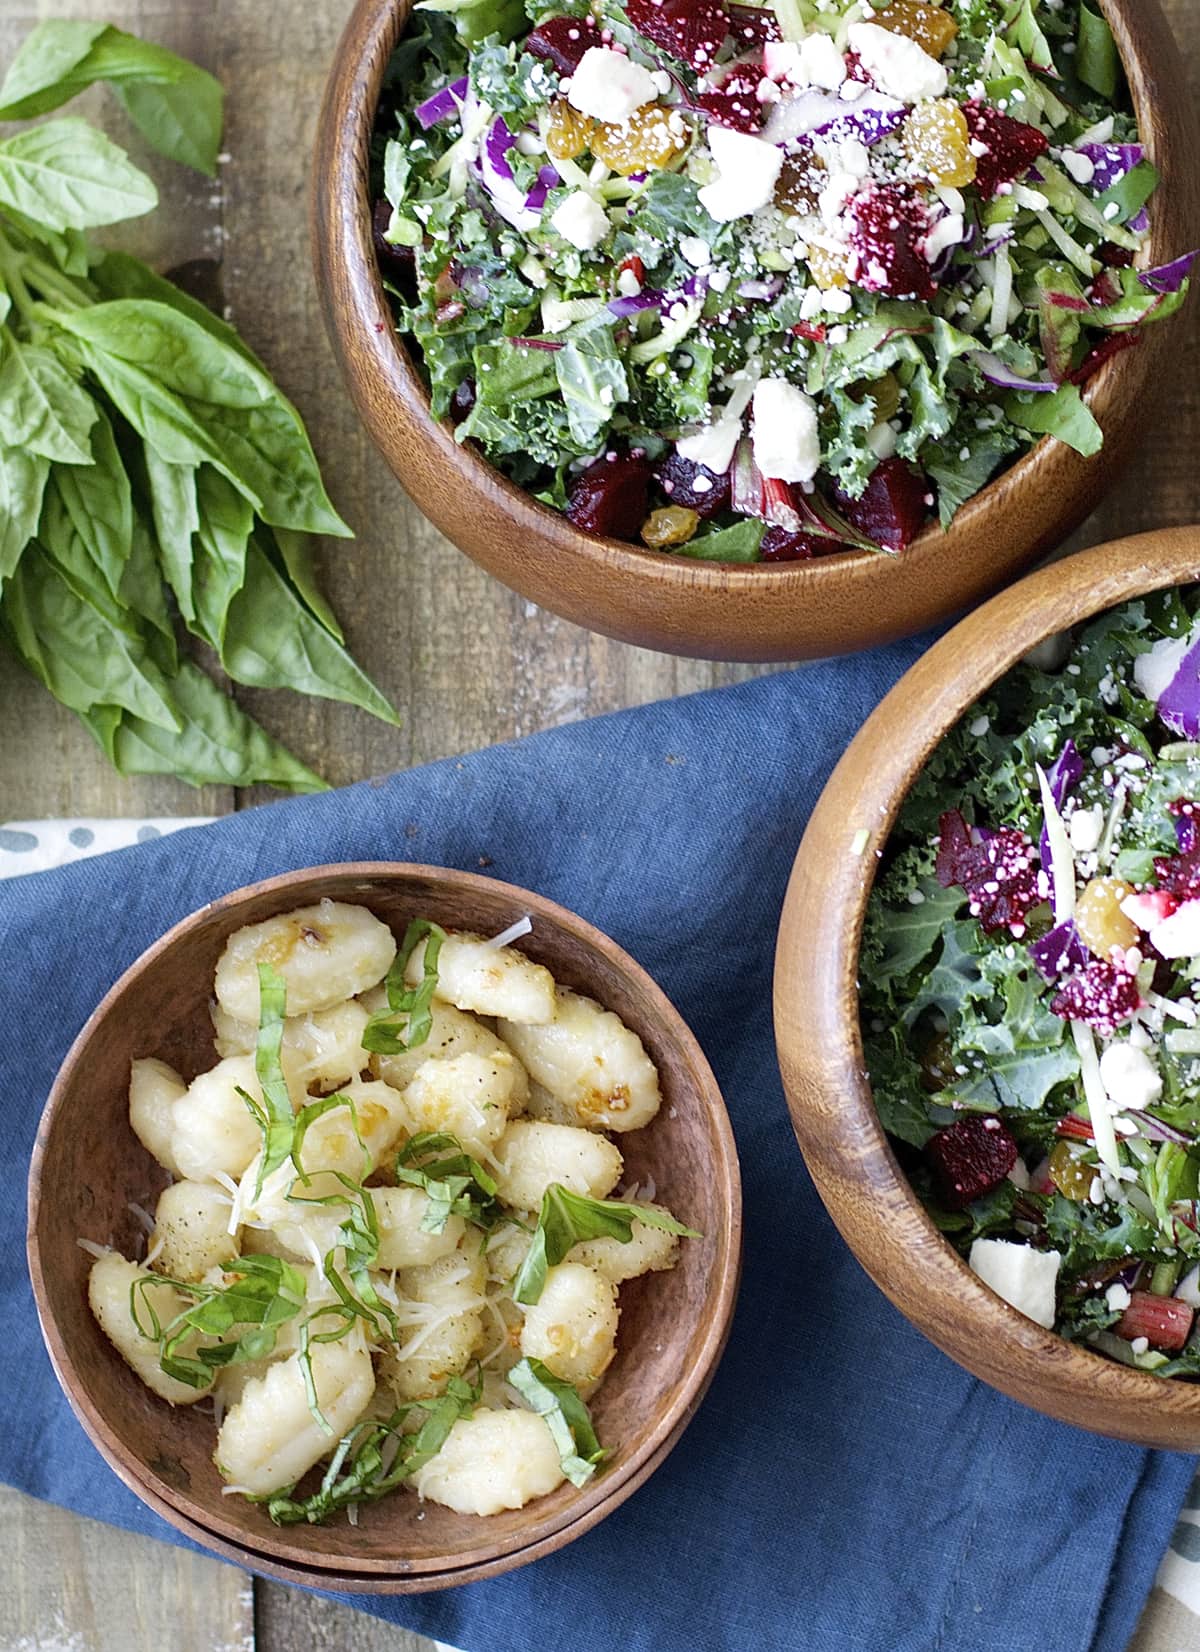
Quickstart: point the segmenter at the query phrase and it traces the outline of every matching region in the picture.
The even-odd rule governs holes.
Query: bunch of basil
[[[29,670],[82,720],[121,773],[170,773],[196,785],[270,783],[300,792],[324,783],[245,714],[180,647],[179,625],[213,650],[234,683],[291,689],[351,703],[393,722],[394,710],[344,650],[341,630],[314,583],[309,534],[350,535],[328,499],[301,418],[231,328],[133,257],[91,247],[82,232],[147,213],[158,201],[154,185],[113,142],[83,120],[57,117],[0,141],[0,632]],[[222,91],[214,77],[170,52],[103,24],[50,20],[31,33],[0,88],[0,122],[43,115],[95,81],[107,81],[150,144],[166,156],[213,175],[221,127]]]

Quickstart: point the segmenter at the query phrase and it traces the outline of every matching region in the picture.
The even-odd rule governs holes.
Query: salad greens
[[[1137,268],[1157,175],[1138,138],[1110,29],[1087,0],[592,0],[425,0],[391,60],[379,112],[374,167],[376,243],[401,330],[416,344],[435,418],[448,417],[509,478],[587,530],[706,560],[786,560],[854,547],[901,551],[936,511],[943,525],[1002,467],[1046,434],[1093,456],[1103,439],[1083,392],[1093,372],[1184,302],[1190,258],[1156,272]]]
[[[181,629],[205,646],[233,683],[294,690],[349,702],[393,722],[393,709],[345,651],[337,623],[313,582],[309,534],[349,535],[327,496],[302,420],[232,328],[129,255],[93,247],[83,232],[144,214],[158,203],[154,184],[115,143],[81,119],[58,116],[0,141],[0,634],[27,668],[82,721],[120,772],[173,774],[195,785],[271,783],[290,790],[318,790],[324,782],[261,729],[181,647]],[[31,32],[0,87],[0,122],[51,112],[93,82],[107,81],[150,145],[169,158],[213,175],[221,131],[222,89],[209,74],[166,50],[100,23],[50,20]]]
[[[941,742],[912,788],[894,830],[869,907],[863,943],[862,1017],[868,1065],[880,1118],[936,1223],[988,1282],[1034,1318],[1121,1361],[1168,1376],[1200,1376],[1200,1002],[1200,599],[1194,588],[1162,592],[1106,613],[1084,628],[1057,669],[1024,663],[1001,680]]]

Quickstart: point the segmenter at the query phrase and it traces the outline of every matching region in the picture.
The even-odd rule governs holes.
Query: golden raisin
[[[846,255],[832,252],[823,246],[810,244],[806,261],[814,283],[823,290],[848,287],[849,279],[846,261]]]
[[[924,0],[893,0],[883,11],[874,13],[871,19],[874,23],[895,33],[905,35],[919,43],[930,55],[940,58],[954,39],[958,31],[958,26],[954,19],[938,5],[928,3]]]
[[[640,107],[621,125],[598,123],[590,142],[592,155],[623,177],[634,173],[661,169],[686,148],[686,131],[678,112],[655,103]]]
[[[550,106],[546,143],[548,153],[553,159],[574,160],[589,148],[595,126],[594,120],[578,111],[564,99],[556,99]]]
[[[1076,1202],[1085,1202],[1089,1199],[1092,1182],[1097,1172],[1095,1167],[1080,1157],[1065,1139],[1057,1143],[1050,1154],[1048,1167],[1049,1175],[1054,1184],[1064,1196]]]
[[[1114,947],[1129,948],[1137,942],[1140,933],[1137,924],[1120,910],[1121,903],[1133,892],[1130,885],[1118,878],[1104,877],[1091,880],[1078,899],[1075,916],[1076,927],[1084,943],[1095,956],[1107,961]]]
[[[970,147],[970,132],[965,116],[953,99],[923,101],[912,110],[901,131],[900,140],[913,165],[936,185],[958,187],[968,184],[976,177],[978,162]]]
[[[774,192],[774,204],[782,211],[800,216],[814,215],[818,212],[820,194],[828,182],[828,170],[823,160],[810,150],[806,152],[802,150],[796,154],[785,156]]]
[[[643,523],[640,536],[646,546],[653,549],[669,548],[686,543],[694,537],[701,518],[694,510],[677,506],[667,506],[653,510]]]

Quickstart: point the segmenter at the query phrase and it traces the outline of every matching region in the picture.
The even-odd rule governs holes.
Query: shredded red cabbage
[[[468,88],[468,78],[464,76],[443,88],[417,106],[413,112],[422,129],[427,130],[458,113],[461,101],[466,95]]]
[[[1059,387],[1054,381],[1035,381],[1024,379],[992,352],[978,351],[973,353],[972,358],[978,366],[984,378],[990,383],[1008,389],[1044,393],[1054,393]]]
[[[1139,282],[1150,291],[1160,295],[1177,293],[1189,277],[1196,261],[1200,256],[1200,248],[1159,267],[1139,273]]]
[[[1165,726],[1189,740],[1200,738],[1200,640],[1184,655],[1174,676],[1157,702],[1158,714]]]

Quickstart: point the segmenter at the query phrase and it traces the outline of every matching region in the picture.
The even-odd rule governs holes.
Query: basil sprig
[[[547,1424],[559,1453],[561,1466],[566,1477],[577,1487],[584,1485],[594,1474],[599,1463],[610,1454],[599,1442],[587,1407],[572,1384],[557,1377],[539,1360],[524,1358],[508,1372],[507,1381]]]
[[[596,1200],[571,1192],[560,1184],[553,1183],[544,1194],[533,1241],[514,1280],[512,1295],[516,1302],[530,1306],[540,1299],[548,1269],[561,1263],[576,1243],[609,1236],[625,1244],[631,1241],[634,1221],[683,1237],[698,1238],[703,1236],[664,1212],[651,1207],[617,1200]]]
[[[449,1133],[421,1132],[411,1138],[397,1155],[395,1173],[398,1182],[421,1188],[427,1195],[428,1203],[420,1224],[423,1231],[441,1234],[450,1215],[455,1214],[488,1232],[507,1217],[497,1199],[497,1183],[477,1160],[464,1151],[457,1137]],[[448,1155],[440,1159],[432,1157],[439,1153]]]
[[[278,1525],[317,1524],[349,1505],[379,1500],[412,1476],[435,1456],[444,1444],[455,1422],[471,1415],[481,1396],[481,1385],[455,1375],[441,1395],[402,1406],[384,1421],[361,1421],[342,1438],[316,1493],[299,1500],[284,1492],[267,1500],[269,1517]],[[424,1411],[425,1419],[415,1432],[401,1432],[410,1416]],[[394,1453],[387,1448],[394,1441]]]
[[[386,979],[387,1009],[375,1012],[369,1020],[362,1039],[363,1048],[372,1053],[385,1054],[405,1053],[425,1043],[432,1028],[431,1008],[438,981],[438,958],[447,933],[438,924],[418,918],[410,923]],[[408,963],[422,939],[426,942],[422,963],[422,979],[416,986],[409,986],[405,979]]]
[[[231,1282],[218,1288],[193,1284],[163,1275],[142,1275],[131,1284],[130,1313],[140,1333],[158,1342],[160,1366],[167,1375],[193,1388],[209,1388],[218,1369],[226,1365],[267,1358],[275,1348],[278,1327],[295,1317],[306,1304],[305,1278],[289,1263],[276,1257],[255,1255],[236,1258],[224,1266],[223,1276]],[[164,1324],[154,1305],[153,1292],[160,1285],[193,1300]],[[222,1339],[185,1355],[182,1346],[196,1335]],[[230,1334],[240,1327],[246,1327],[236,1337]]]
[[[158,203],[156,186],[115,143],[81,119],[58,117],[0,139],[0,636],[37,679],[80,718],[119,772],[171,774],[196,785],[267,783],[302,792],[325,784],[240,709],[180,647],[182,630],[213,648],[228,679],[253,687],[282,687],[355,704],[390,722],[395,711],[345,651],[336,622],[312,581],[310,535],[350,536],[329,500],[302,420],[232,328],[130,256],[91,246],[83,232],[145,214]],[[177,160],[211,173],[220,141],[221,87],[211,76],[168,51],[103,24],[53,19],[31,32],[0,89],[0,121],[40,116],[96,81],[107,81],[154,148]]]

